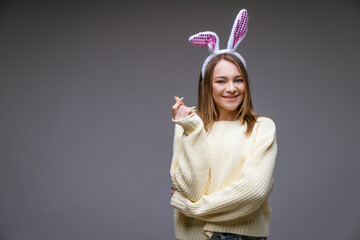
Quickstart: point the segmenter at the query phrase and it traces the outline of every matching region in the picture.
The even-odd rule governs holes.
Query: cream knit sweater
[[[273,173],[277,152],[276,131],[274,122],[270,118],[264,117],[259,117],[250,136],[245,137],[246,124],[242,125],[239,121],[217,121],[207,136],[201,119],[195,112],[190,115],[180,120],[175,120],[175,130],[173,148],[173,156],[170,171],[171,179],[177,190],[173,195],[170,203],[174,210],[174,220],[175,236],[179,239],[192,240],[209,239],[214,231],[232,233],[244,235],[264,237],[269,235],[269,221],[271,210],[268,199],[273,187]]]

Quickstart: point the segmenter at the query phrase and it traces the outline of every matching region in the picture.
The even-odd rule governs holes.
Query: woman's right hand
[[[177,102],[173,105],[172,110],[172,116],[173,120],[178,120],[184,118],[189,115],[195,112],[195,110],[193,107],[189,107],[185,106],[182,100],[182,97],[180,100],[180,98],[175,96],[175,101]]]

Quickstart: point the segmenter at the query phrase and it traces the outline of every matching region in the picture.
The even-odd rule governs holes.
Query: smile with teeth
[[[222,96],[225,98],[229,99],[233,99],[239,96],[240,95],[235,95],[237,96]]]

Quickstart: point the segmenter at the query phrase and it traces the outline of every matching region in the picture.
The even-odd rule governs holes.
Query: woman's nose
[[[229,92],[234,92],[235,91],[235,87],[233,83],[231,82],[230,81],[227,85],[226,91],[227,90]]]

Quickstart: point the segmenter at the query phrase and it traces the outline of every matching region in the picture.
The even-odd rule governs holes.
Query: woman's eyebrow
[[[217,78],[223,79],[227,79],[227,77],[223,76],[217,76],[213,79],[219,79]]]
[[[229,79],[227,77],[223,76],[217,76],[213,79]],[[233,77],[233,79],[242,78],[242,75],[237,75]]]

